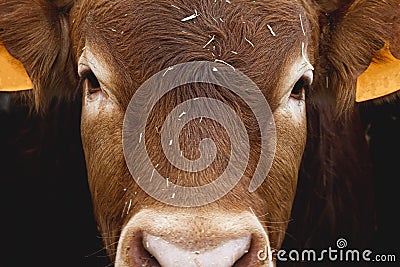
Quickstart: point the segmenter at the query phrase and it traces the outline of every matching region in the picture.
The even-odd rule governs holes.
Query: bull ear
[[[399,46],[397,37],[400,32],[399,28],[400,22],[400,4],[398,0],[388,0],[384,1],[376,0],[356,0],[349,5],[345,5],[345,9],[342,8],[339,18],[334,18],[335,12],[328,14],[328,23],[322,27],[325,32],[329,32],[324,37],[322,50],[326,56],[326,66],[322,66],[326,69],[326,79],[329,80],[329,89],[335,92],[336,104],[338,114],[342,114],[349,110],[354,106],[356,98],[356,83],[359,76],[366,71],[371,62],[379,62],[372,58],[375,56],[382,55],[377,52],[383,48],[386,42],[393,49]],[[364,76],[365,78],[383,80],[388,74],[382,73],[374,76]],[[381,59],[380,62],[388,62]]]
[[[77,82],[70,50],[68,14],[73,2],[64,0],[49,1],[39,0],[34,1],[26,0],[0,0],[0,39],[10,54],[22,63],[32,81],[35,95],[35,105],[38,110],[42,111],[46,110],[55,99],[74,97],[74,92]]]

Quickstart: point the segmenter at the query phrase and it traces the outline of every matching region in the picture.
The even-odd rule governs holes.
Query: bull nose
[[[186,266],[189,267],[229,267],[233,265],[249,251],[251,240],[251,236],[247,236],[223,242],[216,246],[201,248],[197,250],[192,250],[186,249],[176,244],[167,241],[161,238],[145,233],[143,236],[143,246],[158,262],[161,266],[166,267]]]
[[[270,246],[267,234],[254,214],[246,211],[233,213],[228,212],[214,211],[191,210],[191,212],[160,211],[145,209],[134,215],[123,228],[118,245],[115,263],[115,267],[135,267],[139,266],[156,267],[185,267],[189,266],[198,267],[224,267],[232,266],[239,267],[274,266],[272,256],[266,260],[259,257],[259,252]]]

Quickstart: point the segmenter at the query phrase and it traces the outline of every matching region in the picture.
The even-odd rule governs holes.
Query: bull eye
[[[87,94],[90,95],[101,91],[100,83],[99,82],[97,78],[92,71],[88,71],[81,77],[83,78],[85,83],[84,84],[86,91]]]
[[[290,97],[295,99],[298,100],[305,100],[306,93],[310,90],[311,85],[312,81],[312,72],[310,71],[311,73],[308,72],[303,75],[295,84],[292,89],[290,96]]]

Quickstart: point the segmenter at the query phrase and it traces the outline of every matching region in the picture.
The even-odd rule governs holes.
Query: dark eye
[[[92,71],[87,71],[83,76],[85,88],[88,95],[101,91],[100,84],[98,80]]]
[[[310,71],[311,72],[306,72],[296,83],[292,89],[291,94],[290,96],[295,99],[300,100],[305,100],[305,96],[306,94],[310,89],[313,77],[312,76],[312,72]]]

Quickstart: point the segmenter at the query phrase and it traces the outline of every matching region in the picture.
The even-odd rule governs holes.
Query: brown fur
[[[338,6],[322,1],[292,1],[286,0],[255,2],[238,1],[230,6],[223,1],[175,1],[179,9],[172,8],[170,1],[75,1],[13,1],[0,0],[0,38],[13,55],[22,61],[33,81],[38,109],[44,111],[57,98],[70,98],[80,95],[76,68],[78,59],[86,43],[100,53],[112,70],[113,80],[112,92],[118,101],[117,106],[111,113],[104,112],[93,119],[84,112],[82,118],[82,136],[95,212],[109,255],[113,258],[121,228],[131,216],[144,207],[165,208],[141,191],[129,175],[122,153],[121,130],[124,111],[136,89],[153,74],[174,64],[190,61],[222,59],[242,71],[260,87],[274,112],[277,124],[278,142],[276,157],[266,182],[260,190],[250,196],[246,187],[254,170],[259,151],[257,144],[258,134],[253,117],[246,106],[231,92],[215,86],[193,85],[185,86],[166,96],[155,109],[148,126],[153,129],[160,125],[161,115],[174,105],[191,97],[204,95],[214,97],[232,105],[245,121],[253,143],[250,163],[240,184],[229,195],[206,208],[224,212],[232,209],[238,211],[253,207],[258,215],[269,214],[264,225],[271,235],[272,246],[279,249],[284,237],[297,184],[297,176],[305,141],[305,123],[293,126],[279,113],[282,94],[275,86],[295,56],[301,53],[301,42],[307,43],[310,58],[315,67],[315,83],[307,100],[309,108],[308,151],[317,152],[320,158],[315,167],[309,153],[303,164],[303,172],[314,168],[322,168],[318,175],[309,179],[320,179],[319,188],[331,198],[322,209],[326,212],[335,212],[334,204],[342,203],[333,182],[339,168],[338,164],[330,164],[330,160],[338,160],[340,154],[335,152],[335,144],[342,141],[336,133],[350,128],[352,121],[339,119],[353,117],[354,87],[357,76],[368,66],[374,52],[382,46],[385,40],[392,40],[395,35],[390,26],[393,10],[399,10],[399,1],[344,1]],[[222,155],[211,169],[199,174],[200,183],[206,183],[223,168],[229,145],[223,140],[216,143]],[[162,162],[163,172],[183,175],[185,185],[196,178],[169,167],[164,157],[153,150],[151,155],[153,162]],[[207,122],[204,132],[214,139],[220,140],[221,130],[219,125]],[[180,19],[193,13],[196,8],[201,15],[194,22],[180,23]],[[158,132],[152,131],[147,146],[159,146]],[[215,36],[215,50],[202,48],[211,36]],[[128,214],[122,214],[124,206],[131,199],[133,208]],[[301,33],[299,13],[303,14],[306,37]],[[276,38],[269,34],[267,23],[277,32]],[[343,145],[343,155],[352,155],[352,150]],[[195,150],[189,148],[187,157],[196,157]],[[189,126],[186,135],[199,133]],[[315,139],[321,144],[318,148],[310,146]],[[255,47],[250,46],[244,37],[252,41]],[[339,122],[329,120],[335,114]],[[223,17],[224,23],[212,21]],[[353,177],[362,174],[355,169]],[[190,140],[181,137],[182,144]],[[343,193],[351,196],[351,189]],[[314,203],[308,203],[311,211]]]
[[[83,14],[73,14],[77,17],[73,26],[75,44],[76,58],[80,55],[84,40],[81,38],[86,38],[88,43],[94,43],[101,51],[106,51],[115,75],[119,77],[118,87],[126,89],[115,92],[120,100],[122,108],[125,108],[134,92],[133,88],[137,88],[152,75],[158,71],[178,63],[196,60],[206,60],[213,61],[217,58],[225,60],[240,70],[246,70],[246,74],[263,89],[264,94],[273,109],[277,106],[274,86],[278,81],[278,74],[287,62],[275,61],[275,57],[285,58],[284,53],[298,54],[300,50],[302,37],[298,17],[291,12],[300,13],[299,7],[283,8],[290,5],[273,4],[247,3],[248,7],[241,9],[246,5],[227,5],[223,3],[208,1],[202,1],[198,4],[183,1],[177,4],[181,10],[173,8],[169,2],[161,2],[154,5],[151,0],[144,4],[140,2],[128,4],[122,2],[116,2],[111,10],[109,5],[96,1],[86,1],[75,11]],[[192,13],[197,6],[202,8],[197,11],[203,14],[193,26],[189,23],[176,23],[182,18]],[[216,39],[216,50],[213,57],[211,50],[202,47],[214,35]],[[266,38],[267,22],[280,33],[276,38]],[[246,42],[245,38],[254,40],[255,48],[251,49],[250,44]],[[224,18],[224,23],[215,24],[213,17],[217,19]],[[265,47],[271,47],[275,53],[266,53]],[[176,52],[177,45],[185,53],[181,55]],[[90,14],[85,16],[89,9],[94,11]],[[287,18],[284,23],[280,23],[283,17]],[[268,16],[268,20],[260,16]],[[231,53],[233,49],[238,55]],[[85,19],[84,23],[78,19]],[[298,36],[294,39],[291,35]],[[163,19],[158,18],[161,14]]]
[[[175,64],[195,60],[215,60],[210,52],[202,47],[214,34],[218,40],[217,53],[222,52],[220,58],[243,71],[259,85],[273,110],[277,109],[280,98],[273,86],[278,83],[279,74],[288,62],[272,60],[276,56],[284,58],[284,53],[300,54],[302,35],[298,14],[302,11],[290,13],[294,5],[288,3],[282,9],[282,5],[254,3],[234,6],[206,1],[201,1],[203,10],[198,10],[206,18],[198,18],[199,26],[188,23],[176,25],[177,18],[183,18],[194,9],[189,2],[179,4],[180,10],[171,9],[170,4],[158,1],[132,4],[128,7],[121,3],[121,7],[117,3],[110,15],[110,6],[101,3],[88,1],[80,7],[79,12],[94,11],[88,16],[77,15],[78,18],[85,18],[84,30],[79,26],[80,21],[76,19],[73,34],[76,34],[76,51],[80,54],[84,43],[79,37],[85,37],[91,46],[98,47],[100,51],[110,51],[105,57],[115,76],[119,78],[117,88],[125,89],[112,92],[117,95],[119,110],[124,111],[136,88],[157,71]],[[220,87],[196,85],[184,86],[177,91],[166,95],[155,108],[148,125],[149,129],[160,128],[163,118],[163,114],[167,114],[177,104],[189,98],[204,96],[216,98],[229,104],[244,120],[255,141],[244,179],[230,194],[213,205],[207,205],[207,209],[222,210],[228,207],[232,210],[248,210],[250,206],[259,214],[270,213],[266,227],[271,227],[272,245],[277,248],[283,240],[287,221],[296,186],[296,177],[304,143],[304,126],[294,127],[283,121],[279,121],[278,134],[280,138],[274,165],[267,180],[275,186],[262,188],[256,195],[248,196],[247,186],[258,158],[257,132],[253,125],[257,125],[245,105],[232,93]],[[132,181],[127,172],[123,158],[115,159],[115,155],[122,155],[122,150],[120,146],[121,132],[114,129],[121,129],[121,118],[123,114],[117,109],[114,114],[96,119],[88,119],[83,115],[83,141],[92,189],[95,208],[107,245],[116,242],[121,225],[130,217],[121,216],[121,210],[126,202],[133,198],[132,215],[141,209],[141,203],[161,210],[167,208],[145,195]],[[223,170],[224,163],[222,158],[205,171],[192,176],[170,167],[164,156],[156,150],[151,150],[150,155],[154,163],[161,165],[160,171],[170,177],[182,177],[185,185],[192,185],[195,180],[206,184]],[[217,125],[205,122],[205,131],[212,139],[217,140],[217,145],[221,150],[224,158],[228,155],[229,150],[221,137],[221,130]],[[265,36],[267,20],[256,18],[255,11],[265,15],[272,14],[269,21],[279,34],[276,38],[271,35]],[[196,126],[187,130],[181,142],[185,148],[191,147],[189,141],[198,135],[198,124],[192,123]],[[147,143],[147,147],[159,147],[159,135],[153,130],[146,139],[152,143]],[[101,146],[114,147],[113,151],[102,151],[96,136],[110,136],[107,145],[103,142]],[[221,23],[217,28],[213,23],[210,10],[214,10],[216,18],[222,17],[224,21],[233,26],[227,27]],[[107,162],[117,165],[92,166],[93,161]],[[243,36],[254,41],[255,50],[244,40]],[[266,53],[264,47],[274,47],[274,54]],[[286,18],[288,24],[280,24],[277,19]],[[158,16],[148,16],[157,13],[164,15],[161,21]],[[107,121],[107,129],[97,121]],[[116,20],[105,19],[105,12]],[[298,135],[286,135],[285,132],[298,132]],[[110,194],[116,202],[110,204]],[[293,150],[287,151],[286,146],[293,146]],[[237,203],[234,209],[229,205],[233,202]],[[231,50],[237,51],[238,55],[232,54]],[[241,18],[236,17],[240,10]],[[124,17],[125,13],[134,15]],[[232,28],[238,32],[229,32]],[[118,49],[111,49],[112,44]],[[239,35],[243,38],[232,38]],[[304,26],[309,29],[307,22]],[[128,188],[127,193],[122,190]]]

